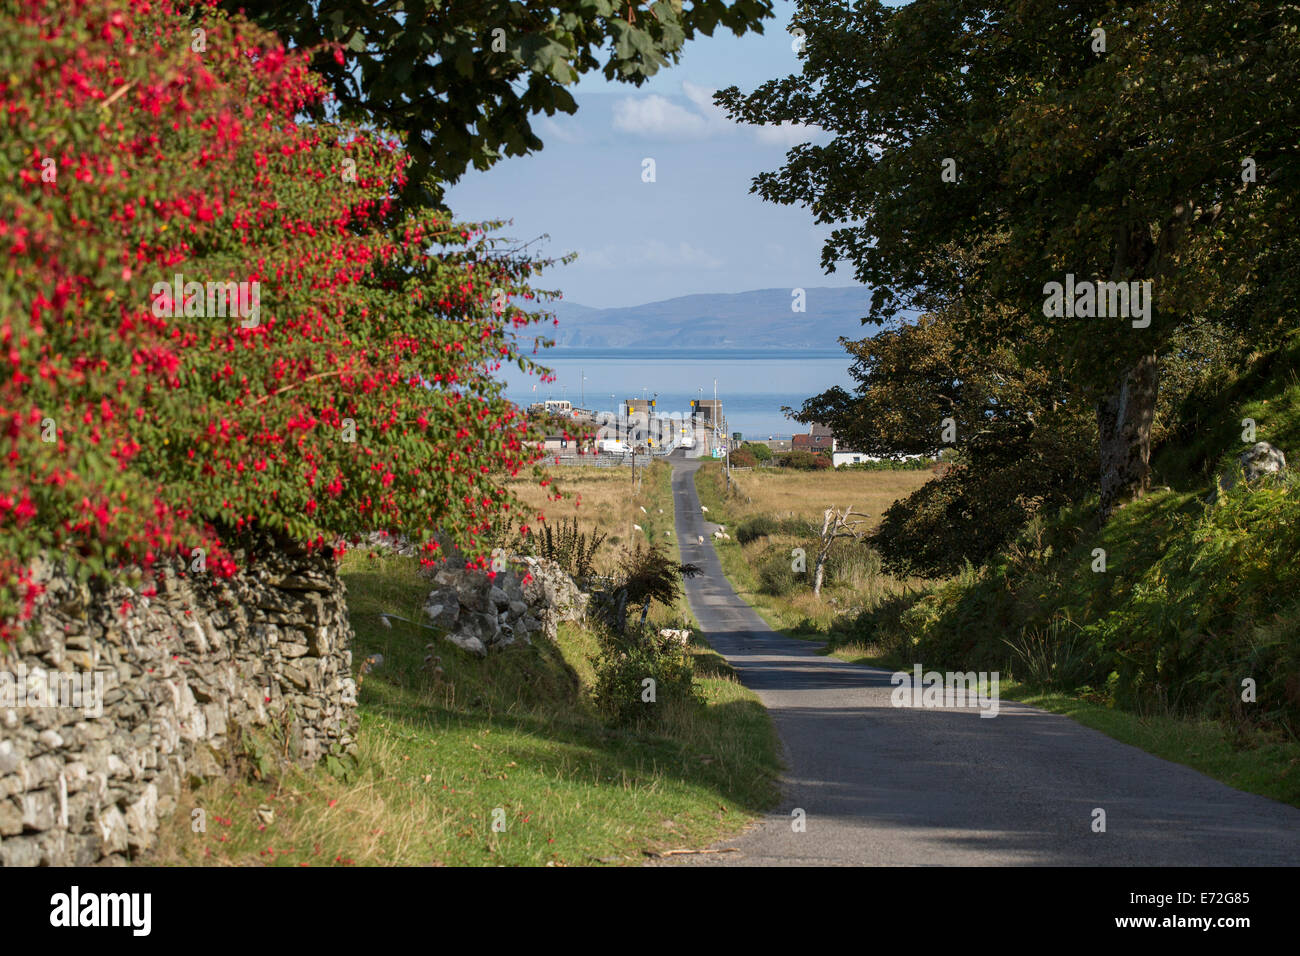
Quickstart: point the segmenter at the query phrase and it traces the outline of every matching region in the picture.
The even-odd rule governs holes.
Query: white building
[[[835,451],[832,455],[832,465],[836,468],[846,465],[883,461],[887,459],[879,457],[867,455],[863,453],[850,451]],[[909,460],[923,457],[922,455],[909,455],[895,456],[895,460]]]
[[[836,451],[832,453],[832,465],[837,468],[849,464],[857,464],[872,461],[878,461],[881,459],[858,452],[846,451]]]

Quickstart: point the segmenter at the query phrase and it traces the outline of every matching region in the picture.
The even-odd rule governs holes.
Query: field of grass
[[[698,848],[741,828],[776,800],[777,740],[768,714],[719,656],[701,644],[692,648],[699,702],[656,703],[666,711],[655,725],[629,729],[606,727],[591,702],[595,635],[578,624],[562,625],[557,642],[511,647],[478,661],[428,631],[395,621],[390,630],[379,623],[380,611],[416,620],[430,586],[414,559],[353,552],[342,567],[356,639],[354,660],[382,653],[384,664],[361,678],[359,766],[347,781],[316,768],[253,782],[212,781],[183,796],[150,862],[164,864],[263,865],[537,865],[636,864],[667,848]],[[610,488],[605,469],[589,484],[565,470],[565,484],[588,504]],[[667,466],[646,476],[641,501],[671,504]],[[663,624],[683,622],[683,606],[655,609],[651,619]],[[193,832],[189,807],[206,810],[206,832]],[[423,664],[427,653],[439,655],[443,673],[436,678]],[[626,515],[631,500],[626,495],[618,505]]]
[[[868,547],[846,540],[836,544],[821,596],[811,594],[815,556],[814,541],[827,507],[848,508],[869,515],[862,529],[874,527],[885,509],[932,477],[930,471],[902,471],[802,472],[766,468],[733,474],[732,492],[727,496],[721,466],[709,463],[696,472],[696,487],[702,504],[710,509],[709,517],[726,527],[731,539],[714,542],[723,569],[738,594],[753,606],[770,626],[792,636],[826,641],[836,626],[917,582],[897,579],[881,571],[878,561]],[[762,516],[782,520],[791,528],[805,522],[816,530],[779,531],[742,544],[736,537],[746,521]],[[794,572],[791,551],[799,546],[806,551],[806,571]]]
[[[829,507],[842,508],[852,506],[855,512],[867,514],[873,527],[889,506],[921,486],[933,475],[930,470],[844,470],[804,471],[781,468],[756,468],[750,471],[732,471],[732,500],[727,503],[734,520],[758,514],[782,518],[800,518],[821,524],[823,513]],[[721,471],[720,466],[710,464],[701,470],[710,475]]]
[[[673,525],[670,466],[658,461],[648,468],[637,467],[634,482],[632,469],[625,467],[552,466],[547,473],[552,482],[545,489],[522,479],[506,482],[505,486],[528,506],[528,523],[537,532],[545,522],[555,526],[576,518],[583,530],[593,530],[609,536],[596,569],[598,573],[605,573],[622,548],[631,547],[636,541],[660,543],[676,554],[676,542],[671,536]]]

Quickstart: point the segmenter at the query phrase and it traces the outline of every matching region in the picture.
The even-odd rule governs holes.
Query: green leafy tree
[[[568,89],[581,75],[599,70],[605,78],[639,85],[666,65],[677,62],[686,41],[724,26],[738,35],[762,29],[761,21],[772,14],[771,0],[660,0],[651,4],[610,0],[565,0],[544,3],[501,0],[449,3],[444,0],[383,0],[363,5],[350,0],[227,0],[229,9],[243,9],[252,19],[300,47],[315,48],[311,67],[331,84],[339,115],[406,134],[406,147],[412,159],[411,190],[424,189],[423,199],[440,201],[442,183],[454,183],[470,165],[484,170],[502,157],[524,155],[543,146],[530,121],[538,114],[575,113],[577,104]]]
[[[837,386],[807,400],[799,410],[785,409],[796,421],[828,425],[844,447],[881,458],[904,454],[937,455],[944,447],[965,446],[973,437],[1011,422],[1025,422],[1067,397],[1054,369],[1023,370],[1010,347],[980,352],[968,348],[959,337],[953,315],[959,308],[924,314],[915,324],[904,324],[857,341],[840,339],[853,361],[849,371],[857,383],[852,392]]]
[[[1102,512],[1146,491],[1161,348],[1192,318],[1219,315],[1259,327],[1278,323],[1277,310],[1237,309],[1244,289],[1293,287],[1268,269],[1289,261],[1287,232],[1300,196],[1296,131],[1300,118],[1300,6],[1255,2],[1055,2],[1051,0],[923,0],[895,9],[876,2],[800,4],[793,22],[807,34],[803,70],[744,95],[732,87],[717,98],[733,120],[815,124],[831,136],[792,148],[782,169],[757,176],[753,189],[771,202],[807,205],[820,223],[835,226],[822,254],[827,270],[844,260],[874,292],[870,319],[883,320],[927,293],[972,303],[959,329],[964,347],[1013,345],[1026,363],[1060,363],[1096,412]],[[1068,275],[1085,282],[1151,282],[1147,316],[1049,318],[1045,314],[1046,285]],[[935,267],[945,249],[979,252],[968,270]]]

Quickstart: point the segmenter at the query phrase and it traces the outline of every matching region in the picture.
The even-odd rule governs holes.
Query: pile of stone
[[[437,571],[434,580],[438,587],[430,593],[424,608],[424,615],[429,624],[444,631],[444,639],[477,656],[521,642],[529,643],[536,634],[554,641],[560,622],[580,619],[586,610],[588,597],[556,562],[524,556],[507,562],[507,568],[490,577],[486,571],[444,567]]]

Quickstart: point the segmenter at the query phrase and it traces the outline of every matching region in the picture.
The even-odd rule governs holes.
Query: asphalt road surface
[[[995,718],[981,717],[978,709],[891,707],[890,673],[817,655],[819,645],[778,635],[733,590],[723,575],[705,523],[693,479],[701,461],[673,458],[675,522],[682,560],[699,565],[706,573],[685,583],[691,606],[709,643],[729,660],[770,711],[784,747],[783,794],[779,806],[747,832],[715,845],[740,851],[671,858],[673,862],[700,865],[1294,865],[1300,862],[1300,809],[1236,790],[1186,767],[1157,758],[1058,715],[1003,701]],[[1094,810],[1105,810],[1105,832],[1094,832]]]

